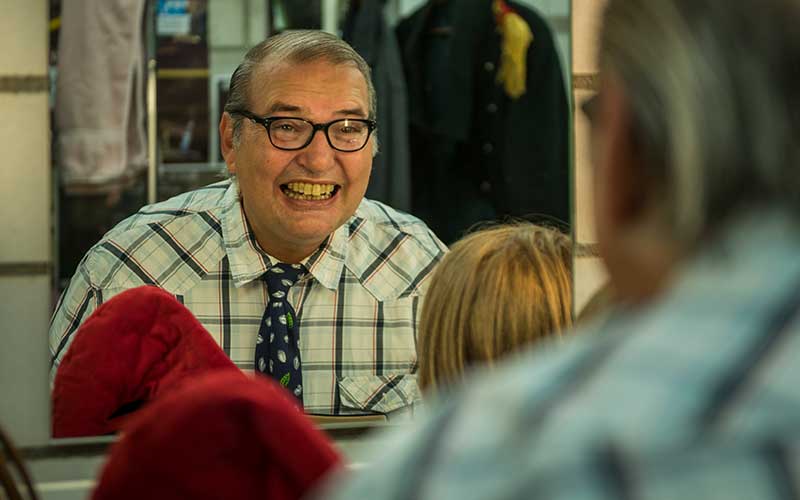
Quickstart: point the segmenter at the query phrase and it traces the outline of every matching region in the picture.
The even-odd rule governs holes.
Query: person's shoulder
[[[353,216],[346,225],[348,246],[346,262],[347,267],[365,287],[381,300],[396,298],[423,293],[427,278],[448,249],[420,219],[376,201],[364,199]]]
[[[542,420],[550,417],[541,411],[549,397],[557,397],[561,375],[591,348],[584,342],[572,342],[570,347],[554,349],[552,344],[540,346],[537,353],[529,352],[519,353],[493,369],[479,368],[472,370],[463,383],[444,390],[428,401],[412,427],[394,432],[385,440],[395,451],[369,473],[333,485],[331,498],[343,500],[347,498],[493,498],[498,496],[498,488],[511,486],[531,472],[528,461],[538,459],[541,455],[535,444]],[[555,458],[548,466],[558,466]],[[558,450],[549,450],[554,456]]]
[[[410,214],[397,209],[378,201],[365,198],[359,206],[353,219],[355,223],[366,221],[374,232],[379,232],[394,238],[400,233],[418,242],[425,250],[435,254],[446,251],[446,247],[422,220]]]
[[[174,293],[180,293],[193,283],[202,278],[215,267],[224,252],[221,217],[229,196],[230,181],[226,180],[175,196],[167,200],[146,206],[130,217],[124,220],[104,235],[102,239],[90,249],[81,264],[93,284],[99,288],[115,289],[130,288],[143,285],[156,285]]]
[[[163,201],[144,206],[136,213],[116,225],[106,236],[124,232],[140,226],[145,226],[151,223],[167,223],[175,219],[190,216],[200,216],[205,213],[214,214],[223,209],[227,198],[232,187],[230,178],[203,187],[182,193]]]
[[[717,270],[703,271],[706,261],[685,269],[680,280],[651,303],[617,308],[604,322],[589,324],[562,339],[553,337],[488,369],[476,370],[446,397],[445,405],[434,403],[434,417],[419,419],[404,452],[374,470],[333,498],[496,498],[498,485],[507,491],[547,491],[546,497],[571,498],[578,495],[550,495],[554,481],[570,486],[581,469],[597,472],[599,467],[618,467],[620,458],[637,467],[645,462],[672,467],[686,459],[686,449],[707,453],[705,446],[714,442],[748,446],[774,431],[791,430],[800,416],[800,397],[796,392],[798,342],[782,340],[780,354],[765,355],[765,339],[800,338],[800,325],[777,331],[763,331],[764,314],[785,297],[788,283],[796,285],[800,267],[774,255],[764,256],[763,250],[753,257],[766,261],[772,269],[781,268],[788,277],[757,267],[759,277],[742,269],[742,261],[712,262]],[[424,494],[388,496],[381,483],[401,474],[405,482],[395,488],[408,488],[408,484],[424,484]],[[765,305],[763,295],[771,296]]]
[[[360,217],[382,226],[389,226],[401,230],[410,234],[415,233],[430,232],[430,230],[422,220],[415,216],[408,213],[392,207],[380,201],[364,198],[360,204],[356,212],[356,217]]]
[[[547,480],[591,455],[596,445],[615,434],[605,420],[610,401],[599,400],[593,395],[596,371],[608,366],[616,348],[628,335],[624,332],[602,332],[591,327],[564,339],[550,338],[527,350],[510,355],[501,364],[472,369],[462,383],[447,388],[426,404],[426,413],[417,418],[412,431],[398,434],[399,451],[369,473],[344,484],[331,498],[496,498],[501,488],[508,491],[526,487],[532,478]],[[614,400],[614,413],[636,417],[636,412]],[[393,480],[394,476],[403,476],[403,482]],[[391,484],[388,494],[384,483]],[[639,424],[644,428],[650,421]]]

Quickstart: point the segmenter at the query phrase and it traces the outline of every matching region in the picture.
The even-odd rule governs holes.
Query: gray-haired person
[[[562,345],[531,352],[493,374],[480,373],[430,410],[430,416],[383,448],[381,460],[338,490],[332,498],[411,499],[636,499],[796,499],[800,491],[800,141],[800,1],[784,0],[608,0],[600,42],[600,91],[592,111],[596,226],[600,251],[622,305],[601,325],[592,326]]]
[[[86,318],[102,303],[128,288],[155,284],[175,295],[198,319],[237,365],[273,377],[300,398],[307,412],[326,415],[392,413],[407,407],[418,399],[415,377],[417,316],[428,276],[446,248],[420,220],[364,197],[376,148],[376,100],[368,65],[346,42],[321,31],[291,31],[272,37],[251,49],[232,77],[229,98],[219,127],[222,152],[231,178],[147,207],[118,225],[87,253],[58,305],[49,331],[54,373]]]

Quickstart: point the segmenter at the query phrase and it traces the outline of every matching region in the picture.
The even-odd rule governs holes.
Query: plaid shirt
[[[662,500],[685,499],[787,499],[800,497],[800,231],[797,221],[779,214],[762,212],[748,217],[680,269],[669,291],[649,305],[611,315],[606,321],[555,344],[542,345],[492,373],[480,372],[438,404],[425,405],[430,413],[380,445],[380,460],[327,498],[412,499],[641,499]]]
[[[415,378],[417,317],[428,276],[447,249],[420,220],[365,198],[353,217],[304,262],[309,270],[307,277],[291,287],[288,299],[298,314],[306,412],[320,414],[390,413],[419,399]],[[229,356],[242,369],[253,370],[255,340],[268,298],[264,282],[258,278],[272,266],[270,258],[259,248],[245,221],[236,180],[226,180],[147,207],[109,231],[85,256],[56,308],[49,333],[54,374],[81,322],[102,303],[124,290],[143,285],[156,285],[175,295],[200,321]]]

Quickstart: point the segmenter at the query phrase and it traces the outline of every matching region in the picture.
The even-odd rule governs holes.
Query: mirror
[[[546,83],[526,80],[528,93],[512,99],[506,87],[495,83],[500,62],[485,54],[474,55],[463,47],[484,44],[469,36],[482,21],[495,22],[491,13],[471,18],[449,8],[459,1],[387,0],[383,9],[390,26],[398,29],[398,62],[406,78],[406,122],[379,122],[381,148],[367,195],[423,218],[447,242],[453,241],[480,220],[532,215],[538,220],[570,222],[570,206],[570,9],[569,0],[527,0],[519,2],[520,9],[535,9],[542,25],[533,30],[533,48],[548,39],[541,26],[548,26],[553,39]],[[104,190],[71,181],[53,156],[57,178],[55,186],[56,252],[54,297],[66,286],[80,258],[105,232],[154,197],[157,201],[218,180],[223,166],[216,127],[227,95],[229,78],[247,48],[265,37],[269,30],[292,27],[292,13],[281,7],[282,2],[254,0],[190,0],[170,2],[142,2],[141,21],[147,27],[138,81],[142,81],[142,101],[130,97],[130,108],[142,112],[129,131],[129,171]],[[514,119],[500,116],[514,107],[500,101],[519,104],[529,98],[546,94],[545,87],[561,101],[542,120],[530,119],[529,111]],[[348,9],[359,1],[309,1],[320,9],[319,26],[332,23],[344,32],[359,20],[348,17]],[[148,76],[155,77],[155,129],[147,130]],[[536,140],[555,148],[537,161],[528,148]],[[52,32],[51,63],[57,65],[59,34]],[[529,166],[540,163],[563,166],[544,173]],[[523,108],[544,110],[554,107],[550,99]],[[51,0],[51,19],[60,18],[60,0]],[[387,104],[379,107],[379,119],[398,102],[387,98]],[[462,102],[449,99],[455,88],[466,96]],[[155,160],[155,179],[148,177],[148,161]],[[148,71],[147,60],[152,57],[157,63],[154,74]],[[444,65],[440,61],[466,61],[466,66]],[[552,128],[563,131],[555,137],[546,136]],[[63,134],[54,134],[55,139],[63,146]],[[391,80],[383,91],[396,90]],[[463,0],[477,6],[479,0]],[[492,24],[486,33],[496,33]],[[399,138],[404,147],[392,143]]]

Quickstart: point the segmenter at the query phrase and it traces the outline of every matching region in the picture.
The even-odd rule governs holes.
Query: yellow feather
[[[501,59],[496,81],[503,84],[505,91],[512,99],[516,99],[526,92],[526,67],[527,51],[533,39],[533,34],[524,19],[515,12],[508,12],[502,13],[501,0],[494,0],[493,7],[495,15],[499,17],[498,30],[502,37]]]

